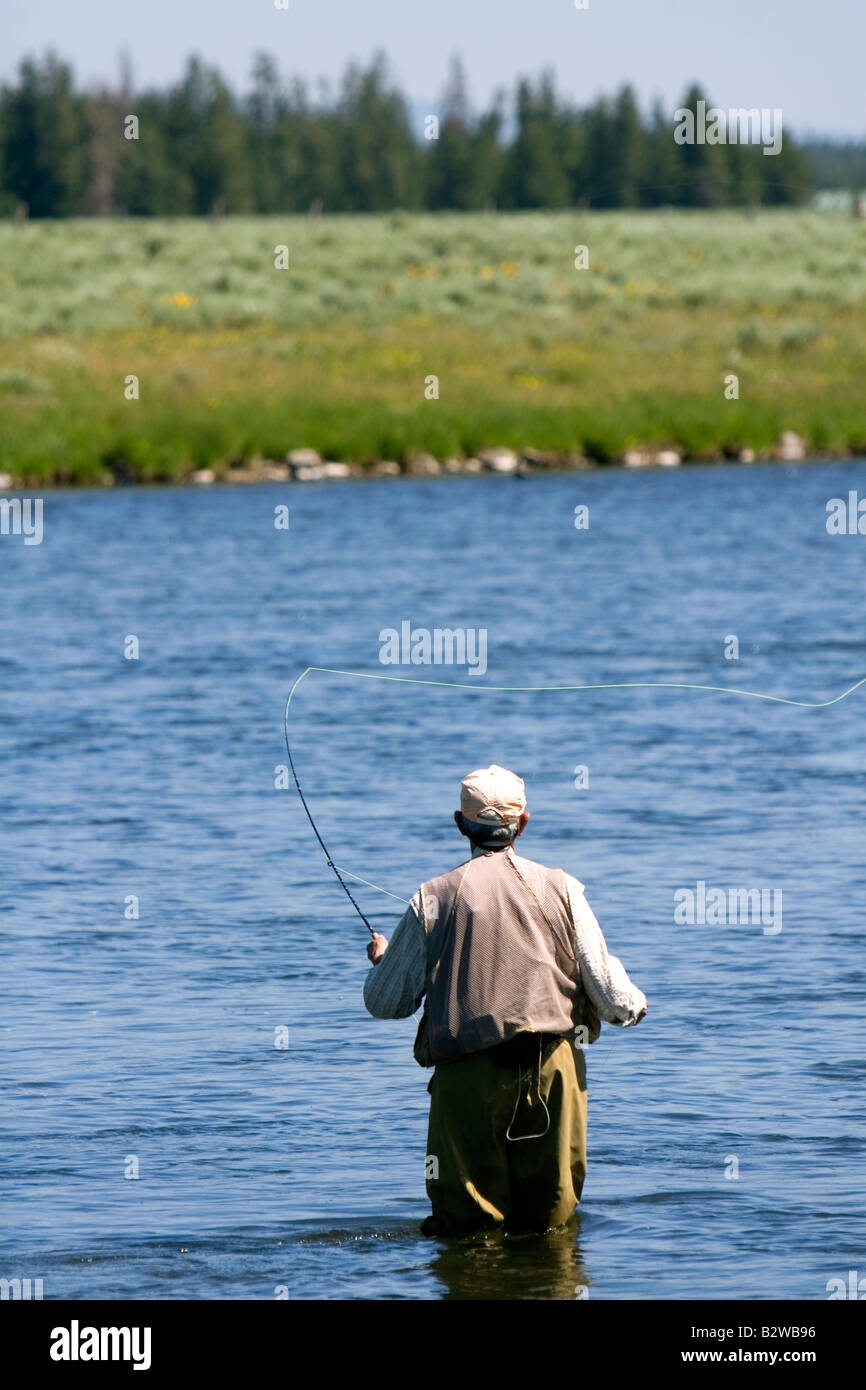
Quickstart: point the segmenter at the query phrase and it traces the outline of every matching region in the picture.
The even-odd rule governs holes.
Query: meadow
[[[334,460],[401,459],[417,450],[460,459],[492,444],[573,453],[612,462],[633,446],[675,447],[690,459],[769,451],[785,428],[801,433],[815,454],[866,451],[866,226],[849,215],[780,209],[771,211],[469,214],[51,221],[0,225],[0,467],[17,482],[176,481],[205,466],[221,472],[240,460],[281,459],[289,449],[309,445]],[[726,399],[725,382],[734,373],[740,399]],[[274,268],[278,246],[288,247],[288,268]],[[587,247],[588,267],[575,268],[575,247]],[[128,377],[138,378],[138,399],[125,398]],[[428,399],[430,376],[438,377],[438,399]]]

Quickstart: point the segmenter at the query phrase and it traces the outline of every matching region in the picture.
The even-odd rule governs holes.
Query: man
[[[364,985],[364,1005],[375,1018],[406,1018],[426,999],[414,1055],[423,1065],[433,1065],[426,1170],[432,1213],[422,1228],[426,1234],[453,1234],[499,1224],[511,1231],[541,1231],[567,1222],[579,1200],[586,1171],[586,1070],[580,1043],[597,1039],[601,1020],[623,1026],[636,1025],[648,1011],[645,995],[631,983],[620,961],[608,953],[604,937],[576,878],[515,854],[514,843],[529,822],[523,779],[496,764],[464,778],[455,824],[471,845],[471,856],[453,870],[421,886],[390,941],[378,933],[366,948],[373,967]]]

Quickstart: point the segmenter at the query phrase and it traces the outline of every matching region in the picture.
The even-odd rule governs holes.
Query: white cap
[[[476,822],[512,820],[519,817],[526,807],[525,785],[522,779],[512,772],[498,765],[491,766],[470,773],[462,780],[460,807],[462,813],[468,820]]]

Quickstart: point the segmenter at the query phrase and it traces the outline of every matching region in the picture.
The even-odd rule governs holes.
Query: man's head
[[[523,830],[529,819],[523,780],[515,774],[497,765],[470,773],[464,778],[461,787],[460,810],[453,814],[458,828],[472,843],[486,849],[501,849],[507,847]]]

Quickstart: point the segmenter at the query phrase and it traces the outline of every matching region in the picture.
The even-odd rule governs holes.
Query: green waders
[[[550,1040],[540,1055],[518,1067],[501,1064],[501,1053],[511,1045],[470,1054],[461,1060],[436,1067],[428,1088],[431,1097],[426,1164],[427,1190],[433,1212],[422,1227],[425,1234],[454,1234],[502,1224],[508,1231],[541,1231],[566,1223],[579,1200],[586,1172],[586,1069],[583,1051],[576,1051],[571,1037]]]

